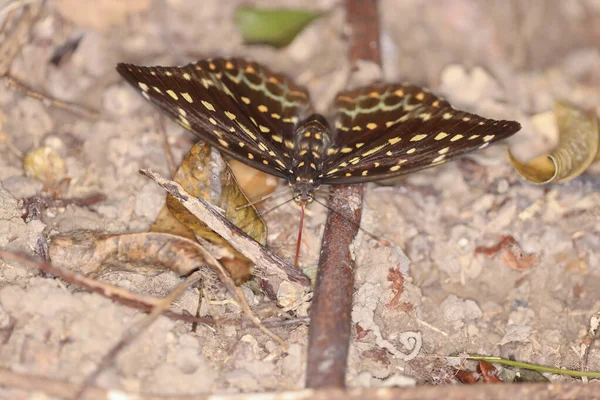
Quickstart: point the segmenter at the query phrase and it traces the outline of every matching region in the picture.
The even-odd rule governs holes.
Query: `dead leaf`
[[[519,174],[525,179],[536,184],[559,183],[568,181],[580,175],[595,161],[600,160],[600,132],[596,116],[578,109],[564,102],[556,102],[554,109],[558,126],[559,136],[559,145],[551,154],[537,157],[527,163],[523,163],[515,158],[509,150],[508,154],[511,162]]]
[[[223,209],[226,218],[236,225],[247,234],[262,244],[266,244],[266,225],[254,207],[250,206],[240,209],[238,208],[246,205],[250,202],[238,185],[228,166],[208,144],[198,143],[192,147],[176,173],[174,180],[183,186],[189,194],[207,201]],[[186,210],[178,200],[168,194],[166,206],[171,213],[181,225],[176,223],[166,216],[163,210],[153,225],[150,231],[163,232],[181,235],[189,238],[191,233],[193,237],[204,240],[227,249],[234,258],[224,258],[220,259],[237,283],[241,283],[249,277],[251,273],[252,263],[235,249],[226,241]]]
[[[55,265],[70,270],[79,272],[92,277],[97,277],[111,272],[126,271],[151,275],[170,270],[181,276],[185,276],[206,263],[199,244],[190,240],[174,235],[152,232],[129,234],[104,234],[88,231],[74,231],[52,237],[49,246],[49,255]]]
[[[105,0],[55,0],[53,3],[55,8],[61,16],[79,26],[90,29],[103,32],[107,31],[113,26],[125,23],[128,15],[134,13],[138,13],[147,10],[151,4],[151,0],[129,0],[125,1]]]

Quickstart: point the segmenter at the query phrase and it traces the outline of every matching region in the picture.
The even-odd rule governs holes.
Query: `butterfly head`
[[[293,192],[293,199],[298,205],[302,206],[306,206],[314,201],[316,187],[312,181],[304,180],[298,180],[291,184]]]

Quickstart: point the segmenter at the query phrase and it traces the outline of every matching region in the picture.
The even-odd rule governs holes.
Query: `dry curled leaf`
[[[249,201],[238,185],[228,166],[208,144],[198,143],[192,147],[176,173],[174,180],[183,186],[189,194],[207,201],[223,209],[225,217],[254,239],[262,244],[266,243],[266,225],[253,206],[239,207],[248,205]],[[157,232],[166,232],[180,235],[189,238],[194,237],[208,241],[219,246],[227,248],[234,259],[220,259],[236,282],[241,282],[249,277],[252,263],[183,207],[179,201],[168,194],[166,206],[175,219],[181,223],[183,227],[175,223],[162,211],[151,230]]]
[[[595,161],[600,161],[600,132],[596,116],[578,109],[564,102],[557,102],[554,107],[559,133],[559,145],[551,154],[539,156],[528,162],[524,163],[518,160],[508,151],[509,158],[514,167],[523,178],[536,184],[559,183],[568,181],[580,175]]]
[[[92,277],[96,277],[109,273],[119,271],[127,271],[145,274],[156,274],[166,270],[170,270],[181,276],[185,276],[206,263],[199,244],[184,238],[170,234],[150,232],[146,233],[124,234],[105,234],[88,231],[75,231],[58,235],[52,237],[49,248],[49,255],[55,265],[70,270],[79,272]]]

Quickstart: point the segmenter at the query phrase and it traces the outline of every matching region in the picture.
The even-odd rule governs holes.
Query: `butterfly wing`
[[[117,71],[148,100],[185,128],[230,156],[267,173],[285,178],[291,170],[291,157],[288,151],[297,123],[310,113],[311,108],[307,92],[284,77],[256,64],[239,59],[216,59],[201,61],[181,67],[145,67],[122,63],[117,66]]]
[[[450,104],[420,87],[405,85],[379,85],[340,93],[335,100],[333,117],[335,132],[328,160],[320,180],[321,184],[341,184],[377,180],[404,174],[443,163],[455,157],[486,147],[492,143],[510,136],[520,129],[520,124],[514,121],[494,120],[452,108]]]

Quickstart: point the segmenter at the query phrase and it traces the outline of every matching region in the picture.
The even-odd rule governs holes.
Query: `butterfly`
[[[450,104],[424,88],[403,84],[377,84],[342,92],[336,96],[329,115],[325,116],[314,112],[308,92],[288,78],[254,62],[236,58],[215,58],[177,67],[146,67],[123,63],[118,64],[117,71],[148,100],[182,126],[229,156],[259,170],[287,180],[292,187],[294,200],[303,208],[314,200],[316,190],[322,185],[337,185],[367,182],[389,178],[442,164],[453,158],[488,146],[517,132],[521,127],[519,122],[489,119],[452,108]]]

